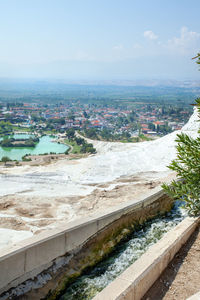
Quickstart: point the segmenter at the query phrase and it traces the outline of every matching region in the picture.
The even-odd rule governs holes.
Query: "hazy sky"
[[[91,0],[0,0],[0,77],[26,77],[80,79],[153,79],[157,78],[168,79],[200,79],[200,73],[196,64],[191,59],[200,49],[200,0]]]

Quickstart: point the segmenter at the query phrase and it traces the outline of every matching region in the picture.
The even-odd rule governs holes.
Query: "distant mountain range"
[[[149,87],[160,86],[184,87],[188,88],[193,87],[200,87],[200,80],[174,80],[168,79],[162,80],[158,79],[130,80],[75,80],[53,79],[33,79],[14,79],[0,78],[0,88],[4,85],[14,84],[18,85],[25,84],[29,84],[39,86],[52,84],[55,85],[61,85],[65,84],[70,85],[85,85],[90,86],[88,85],[95,86],[139,86],[145,86]]]

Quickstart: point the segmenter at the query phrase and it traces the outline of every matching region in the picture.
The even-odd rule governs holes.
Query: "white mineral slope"
[[[96,210],[111,207],[117,203],[133,200],[133,193],[136,201],[138,193],[144,193],[148,188],[144,185],[140,185],[136,187],[133,177],[144,178],[143,183],[152,179],[158,184],[168,176],[170,172],[166,166],[176,157],[175,141],[177,133],[183,132],[195,138],[197,135],[199,127],[197,110],[196,109],[187,124],[179,131],[174,132],[159,139],[153,141],[138,143],[117,143],[93,141],[98,152],[96,155],[92,155],[86,158],[72,161],[67,159],[59,161],[53,164],[38,167],[28,166],[9,168],[2,167],[0,171],[0,234],[1,238],[0,247],[8,246],[20,240],[30,236],[38,231],[55,228],[60,224],[64,224],[68,221],[92,213]],[[101,198],[101,193],[105,193],[105,189],[111,193],[108,197]],[[113,189],[120,184],[122,189]],[[124,182],[124,177],[126,181],[127,187],[123,186]],[[115,180],[122,177],[119,181]],[[103,187],[99,186],[103,183]]]
[[[137,143],[119,143],[94,141],[94,144],[97,149],[97,154],[76,161],[62,160],[48,166],[32,167],[17,167],[9,169],[4,168],[3,174],[0,175],[0,196],[22,192],[26,194],[52,197],[59,196],[82,195],[86,195],[90,193],[96,188],[95,184],[110,182],[122,176],[130,176],[141,172],[146,173],[157,172],[157,177],[161,176],[165,173],[169,172],[167,166],[176,156],[175,140],[177,133],[183,132],[193,137],[197,136],[199,127],[197,110],[195,109],[193,114],[187,124],[179,131],[173,132],[159,139],[152,141]]]
[[[4,228],[0,228],[0,237],[1,235],[0,244],[0,248],[2,248],[10,245],[14,243],[30,237],[34,234],[33,233],[29,231],[20,231],[9,229]]]
[[[135,174],[139,172],[164,172],[168,170],[166,166],[176,157],[176,152],[175,143],[176,135],[181,131],[176,131],[157,140],[132,144],[132,143],[127,144],[117,143],[102,143],[104,142],[96,143],[95,145],[99,154],[88,159],[86,163],[87,165],[87,172],[81,172],[79,175],[80,181],[85,182],[92,182],[90,183],[111,181],[120,176],[127,176]],[[193,137],[197,137],[199,127],[197,110],[196,109],[187,124],[182,128],[181,132],[185,133]]]

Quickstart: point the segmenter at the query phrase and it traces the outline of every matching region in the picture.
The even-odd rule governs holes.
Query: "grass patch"
[[[14,127],[12,127],[14,131],[27,132],[31,132],[31,129],[26,127],[12,126]]]
[[[80,154],[81,152],[80,153],[81,147],[81,145],[78,145],[75,141],[71,141],[68,139],[66,139],[64,140],[65,144],[66,144],[72,147],[72,151],[71,149],[70,153],[75,154]]]

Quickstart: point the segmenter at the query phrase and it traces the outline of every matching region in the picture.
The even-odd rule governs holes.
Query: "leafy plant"
[[[173,180],[170,185],[164,184],[162,186],[163,188],[168,194],[176,199],[182,200],[185,202],[185,206],[189,213],[190,214],[195,216],[200,215],[200,152],[200,135],[195,140],[187,135],[182,133],[177,136],[176,142],[178,143],[176,147],[177,151],[177,157],[168,167],[177,173],[177,180]],[[196,104],[198,111],[200,117],[200,98],[196,99]],[[197,64],[200,64],[200,53],[198,53],[196,57],[192,58],[197,60]]]
[[[12,161],[9,157],[5,156],[3,156],[1,160],[3,163],[4,161],[5,166],[7,162]]]
[[[64,154],[67,155],[69,154],[70,148],[69,148],[65,150]]]
[[[176,143],[178,143],[176,147],[177,151],[177,158],[167,167],[177,173],[177,180],[173,180],[170,185],[164,184],[162,186],[163,188],[168,194],[176,199],[179,199],[185,201],[185,206],[188,211],[191,215],[200,215],[200,136],[194,139],[183,133],[177,135]],[[195,101],[200,115],[200,97]]]

